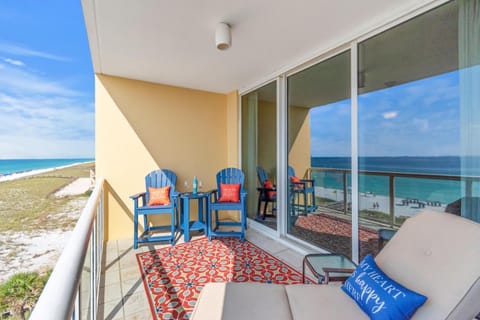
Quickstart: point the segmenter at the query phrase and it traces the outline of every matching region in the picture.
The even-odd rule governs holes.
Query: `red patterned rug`
[[[207,237],[181,244],[143,253],[137,254],[137,259],[141,272],[152,313],[154,319],[188,319],[192,311],[201,290],[207,282],[258,282],[284,284],[302,283],[302,275],[291,267],[246,240],[243,244],[238,238],[231,238],[215,239],[208,243]]]

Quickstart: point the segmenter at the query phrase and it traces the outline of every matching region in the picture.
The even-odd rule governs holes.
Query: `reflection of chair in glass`
[[[314,180],[308,179],[301,179],[296,176],[294,168],[288,165],[288,175],[290,182],[290,192],[293,193],[292,202],[292,206],[293,214],[305,214],[313,212],[317,209],[315,195],[315,189]]]
[[[216,176],[217,184],[217,189],[212,192],[211,201],[209,204],[209,215],[208,236],[210,242],[212,237],[239,237],[243,242],[245,239],[245,230],[247,226],[246,201],[247,192],[244,188],[244,174],[240,169],[234,168],[225,168],[218,172]],[[231,210],[240,212],[240,221],[220,221],[218,214],[218,210],[231,211]],[[222,230],[218,229],[223,226],[228,227],[240,227],[240,231]],[[215,210],[215,227],[212,231],[211,213]]]
[[[259,187],[257,189],[259,192],[258,198],[257,215],[257,219],[261,218],[263,221],[268,216],[275,216],[274,212],[276,212],[276,188],[268,178],[268,176],[264,168],[260,167],[257,167],[257,174],[259,183]],[[267,214],[267,209],[270,202],[272,206],[271,214]],[[263,214],[260,217],[261,203],[264,202]]]
[[[176,174],[170,170],[165,169],[153,171],[145,177],[146,192],[139,193],[130,197],[134,202],[134,249],[137,249],[139,243],[149,243],[161,241],[168,241],[173,244],[175,236],[177,201],[177,192],[175,192],[176,178]],[[170,225],[156,226],[150,225],[151,221],[149,222],[148,216],[163,214],[170,215]],[[143,214],[144,232],[138,237],[138,217]],[[169,230],[170,234],[161,236],[157,235],[148,235],[161,230]],[[140,197],[143,200],[139,202]]]

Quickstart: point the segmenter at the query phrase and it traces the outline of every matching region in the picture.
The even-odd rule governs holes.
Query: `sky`
[[[360,156],[458,156],[460,152],[460,117],[459,78],[458,71],[451,72],[360,95],[358,99],[358,150]],[[311,147],[312,156],[350,156],[351,152],[350,109],[350,100],[346,100],[310,109]]]
[[[41,158],[94,158],[94,77],[80,0],[44,0],[1,0],[0,5],[0,159]]]

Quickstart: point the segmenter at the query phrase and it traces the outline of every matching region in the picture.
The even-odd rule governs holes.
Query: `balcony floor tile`
[[[170,244],[150,245],[141,246],[136,250],[132,249],[133,239],[124,239],[122,240],[111,241],[107,243],[105,256],[108,268],[102,274],[101,283],[105,289],[105,294],[100,297],[100,311],[99,318],[112,320],[123,319],[147,319],[151,318],[150,309],[136,258],[136,253],[154,250],[163,247],[170,246]],[[285,246],[281,243],[250,227],[246,234],[247,240],[267,251],[273,255],[301,272],[303,255]],[[202,234],[194,233],[192,239],[203,237]],[[183,243],[183,237],[179,237],[176,243]]]

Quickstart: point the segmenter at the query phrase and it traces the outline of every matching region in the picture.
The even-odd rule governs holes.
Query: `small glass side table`
[[[344,282],[356,268],[356,264],[344,255],[332,253],[327,254],[319,253],[312,254],[308,254],[303,258],[302,275],[302,280],[305,284],[305,266],[307,266],[317,280],[319,284],[327,284],[331,281],[340,281]]]

